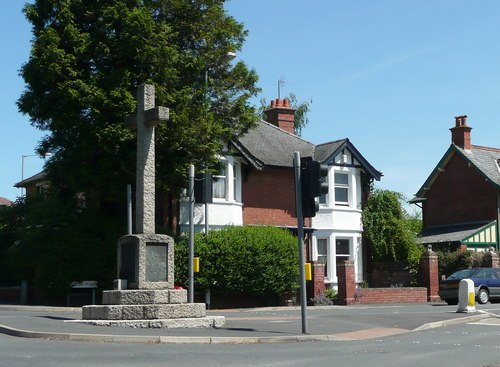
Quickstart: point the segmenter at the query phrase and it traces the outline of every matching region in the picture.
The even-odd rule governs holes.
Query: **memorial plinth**
[[[127,123],[137,128],[137,153],[136,204],[136,234],[125,235],[118,240],[117,251],[117,285],[127,284],[126,289],[117,289],[103,292],[102,305],[83,306],[82,311],[82,322],[95,325],[146,328],[185,328],[222,327],[225,323],[225,318],[220,316],[207,317],[205,303],[187,303],[187,290],[174,288],[174,240],[169,236],[154,233],[155,223],[154,219],[155,207],[155,174],[154,129],[157,124],[168,120],[168,109],[164,107],[155,107],[155,91],[153,85],[143,85],[139,87],[137,113],[126,118]]]

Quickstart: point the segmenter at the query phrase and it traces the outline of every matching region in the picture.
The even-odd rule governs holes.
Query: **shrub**
[[[195,275],[195,285],[198,290],[210,289],[212,293],[220,294],[243,293],[251,295],[283,295],[294,291],[299,287],[298,278],[299,270],[297,248],[297,239],[285,230],[273,227],[241,226],[211,231],[207,237],[202,232],[195,235],[195,256],[200,256],[200,272]],[[188,286],[188,239],[184,235],[176,242],[175,253],[175,272],[177,284]]]
[[[462,250],[451,251],[441,250],[436,251],[438,256],[438,260],[439,274],[444,275],[447,277],[459,270],[464,269],[475,267],[479,267],[482,265],[484,254],[483,252],[477,252],[469,250],[464,251]]]

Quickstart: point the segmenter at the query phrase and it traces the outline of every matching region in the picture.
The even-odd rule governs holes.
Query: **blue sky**
[[[472,144],[500,147],[500,27],[498,23],[500,0],[484,0],[477,2],[461,0],[314,0],[310,1],[288,0],[232,0],[227,3],[227,10],[250,31],[247,41],[237,58],[255,69],[260,77],[261,95],[254,101],[257,106],[260,98],[277,99],[277,83],[280,78],[285,80],[281,96],[294,92],[301,101],[311,101],[310,122],[301,135],[312,143],[320,143],[347,137],[372,164],[385,175],[377,187],[403,192],[409,199],[417,191],[449,146],[455,116],[466,114],[472,130]],[[42,133],[29,126],[29,118],[18,113],[15,102],[24,88],[23,82],[18,76],[18,70],[29,54],[30,28],[20,11],[23,1],[11,0],[2,4],[0,37],[2,48],[9,51],[1,60],[1,143],[0,196],[14,199],[21,192],[11,186],[21,179],[21,156],[32,154]],[[44,160],[35,157],[26,157],[24,174],[27,178],[41,169]]]

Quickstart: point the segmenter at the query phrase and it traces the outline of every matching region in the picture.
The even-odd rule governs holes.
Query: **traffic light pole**
[[[193,266],[194,252],[194,189],[195,174],[194,165],[191,164],[189,167],[189,183],[188,187],[189,213],[189,238],[188,275],[189,281],[188,288],[188,302],[193,304],[194,300],[194,270]]]
[[[296,208],[298,235],[299,264],[300,284],[300,301],[301,307],[302,329],[302,334],[308,334],[307,309],[307,298],[306,289],[305,270],[304,247],[303,210],[302,212],[302,193],[301,187],[302,183],[301,176],[301,167],[300,152],[294,152],[295,187],[296,201]]]

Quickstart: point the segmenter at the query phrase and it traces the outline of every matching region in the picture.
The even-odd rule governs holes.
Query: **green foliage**
[[[302,129],[306,127],[309,122],[310,103],[312,105],[312,100],[299,103],[296,95],[292,92],[284,99],[288,99],[291,107],[295,109],[294,118],[294,129],[296,134],[300,136]],[[266,116],[265,112],[269,107],[265,98],[260,100],[259,115],[266,121]]]
[[[484,253],[482,252],[477,252],[469,250],[464,251],[462,250],[451,251],[441,250],[437,250],[438,260],[439,274],[444,275],[447,277],[459,270],[471,268],[476,267],[481,267],[483,261]]]
[[[132,181],[135,168],[135,135],[123,125],[124,117],[134,111],[136,87],[144,82],[156,85],[156,104],[170,107],[170,121],[157,127],[157,155],[159,188],[177,189],[184,184],[188,163],[200,165],[211,162],[220,150],[220,142],[248,129],[257,118],[255,108],[249,105],[249,99],[257,94],[257,75],[242,62],[230,63],[226,53],[240,51],[247,33],[241,24],[226,13],[221,0],[120,0],[114,1],[36,0],[25,5],[24,11],[33,28],[33,38],[30,59],[20,70],[27,86],[18,100],[19,111],[29,115],[32,125],[48,133],[37,148],[41,154],[54,153],[48,164],[49,178],[54,188],[74,193],[81,192],[100,198],[123,198],[123,187]],[[208,88],[205,87],[205,71],[208,76]]]
[[[211,289],[211,292],[220,294],[243,293],[251,295],[282,295],[295,291],[298,287],[298,278],[299,270],[297,248],[297,240],[288,231],[273,227],[248,227],[242,226],[210,231],[208,237],[199,232],[195,238],[195,256],[200,256],[200,272],[195,275],[195,286],[197,290]],[[188,266],[188,241],[184,236],[176,245],[175,251],[176,277],[177,283],[187,286]]]
[[[369,197],[363,210],[363,226],[365,234],[372,246],[375,260],[389,261],[403,261],[407,262],[411,270],[416,271],[423,249],[421,245],[417,244],[416,238],[420,231],[420,227],[419,220],[414,216],[409,216],[404,210],[400,202],[404,200],[403,194],[387,190],[376,189]]]
[[[80,206],[78,202],[52,195],[36,197],[26,200],[20,198],[1,219],[7,219],[9,236],[2,237],[0,245],[4,250],[2,269],[6,270],[5,278],[6,282],[19,284],[20,280],[27,279],[39,289],[45,290],[49,295],[64,295],[72,281],[93,280],[99,281],[101,286],[109,287],[115,274],[116,242],[125,229],[118,224],[119,218],[96,213],[94,209]]]

